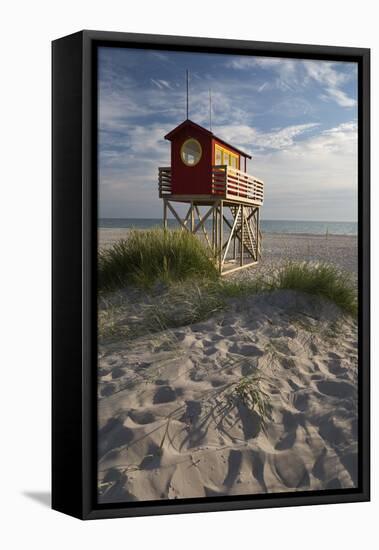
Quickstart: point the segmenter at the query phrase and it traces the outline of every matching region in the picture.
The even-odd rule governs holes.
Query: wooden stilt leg
[[[168,226],[167,219],[167,201],[165,198],[163,201],[163,226],[166,231],[167,228],[167,224]]]
[[[260,243],[260,226],[259,209],[260,208],[256,209],[256,261],[260,260],[259,259]]]
[[[240,262],[240,266],[243,266],[244,256],[244,250],[243,246],[244,238],[244,222],[245,210],[243,204],[241,207],[241,249]]]
[[[223,241],[223,201],[220,201],[220,206],[219,227],[219,245],[218,249],[219,255],[219,271],[221,275],[222,269],[222,261]]]
[[[212,217],[212,249],[214,253],[215,247],[215,210],[213,206]]]

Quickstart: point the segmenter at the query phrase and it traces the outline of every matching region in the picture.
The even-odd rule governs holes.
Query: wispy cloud
[[[172,89],[172,86],[166,80],[160,79],[153,79],[152,77],[151,82],[160,89],[169,88],[167,89]]]
[[[352,67],[348,74],[337,69],[338,64],[333,62],[313,61],[305,61],[304,66],[309,77],[324,86],[326,94],[323,99],[329,99],[335,102],[342,107],[354,107],[356,104],[356,100],[348,96],[341,88],[345,83],[349,81],[352,77],[356,76],[355,72]]]
[[[356,106],[356,100],[348,96],[346,92],[341,88],[350,80],[356,78],[356,70],[353,64],[349,64],[349,72],[341,70],[341,63],[325,61],[318,61],[306,60],[300,61],[282,58],[262,58],[240,57],[226,62],[226,66],[234,69],[241,70],[256,68],[260,68],[275,73],[276,77],[271,84],[284,91],[294,90],[299,87],[306,87],[314,85],[315,81],[324,89],[323,99],[336,102],[339,106],[348,108]],[[268,83],[266,82],[258,88],[262,90],[268,87]]]
[[[343,91],[339,89],[335,88],[326,88],[327,95],[325,96],[322,95],[321,98],[326,100],[331,99],[335,101],[339,105],[342,107],[354,107],[356,104],[356,100],[350,97]]]
[[[268,132],[263,132],[253,127],[245,125],[231,125],[217,126],[217,133],[226,140],[239,146],[254,151],[278,150],[288,148],[294,144],[294,139],[299,136],[318,126],[318,123],[304,123],[306,124],[293,125],[282,128],[278,128]]]

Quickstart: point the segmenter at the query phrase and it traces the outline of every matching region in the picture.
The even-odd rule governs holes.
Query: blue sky
[[[99,217],[158,218],[162,216],[162,205],[157,192],[157,178],[158,166],[170,165],[170,145],[163,136],[186,118],[185,70],[190,70],[190,118],[202,126],[209,127],[209,88],[212,92],[212,129],[216,135],[251,154],[254,158],[248,162],[247,172],[265,181],[265,202],[262,213],[264,219],[355,221],[357,217],[357,66],[352,63],[243,56],[110,48],[99,49]]]

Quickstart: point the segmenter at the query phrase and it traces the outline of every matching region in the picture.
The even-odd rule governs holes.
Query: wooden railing
[[[212,169],[212,192],[217,195],[239,197],[249,200],[259,205],[263,204],[264,194],[264,182],[242,171],[226,165],[215,165]]]
[[[227,198],[241,198],[258,205],[262,205],[264,196],[264,185],[262,181],[244,172],[226,165],[216,165],[212,167],[212,194]],[[172,193],[171,178],[171,167],[159,167],[159,198],[169,197]]]
[[[171,177],[171,167],[159,167],[159,196],[160,198],[171,195],[172,194]]]

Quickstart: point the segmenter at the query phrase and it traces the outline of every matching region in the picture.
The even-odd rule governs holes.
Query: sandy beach
[[[204,322],[176,329],[167,330],[128,341],[105,342],[100,346],[99,411],[99,463],[102,501],[195,497],[216,494],[235,494],[343,487],[352,487],[356,482],[356,396],[357,354],[356,325],[350,320],[342,319],[339,311],[325,302],[321,308],[318,300],[288,290],[232,303],[229,311],[219,314]],[[261,375],[261,387],[269,397],[273,415],[263,427],[258,416],[235,391],[240,380],[255,374]]]
[[[322,299],[295,291],[283,290],[227,300],[227,306],[204,321],[193,323],[186,322],[185,288],[181,299],[172,304],[164,288],[158,288],[148,296],[136,288],[119,291],[99,299],[99,466],[98,477],[100,502],[171,499],[226,495],[274,493],[354,487],[357,483],[357,323],[334,305]],[[260,266],[243,272],[238,276],[251,277],[253,269],[263,272],[289,259],[297,260],[328,261],[355,274],[357,263],[356,236],[276,235],[264,235],[264,255]],[[123,229],[100,229],[100,246],[106,246],[123,236]]]

